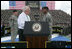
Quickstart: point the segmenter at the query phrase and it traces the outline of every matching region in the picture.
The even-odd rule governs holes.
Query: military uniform
[[[52,17],[50,13],[48,11],[47,14],[44,15],[42,21],[48,22],[49,24],[50,32],[50,36],[48,36],[49,41],[51,39],[52,29],[52,24],[53,20],[52,22]]]
[[[12,42],[14,42],[16,38],[18,30],[17,20],[17,16],[13,15],[12,15],[9,20],[9,22],[11,29],[11,38]]]

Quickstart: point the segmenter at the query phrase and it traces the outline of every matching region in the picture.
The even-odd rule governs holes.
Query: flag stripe
[[[22,9],[25,5],[25,1],[9,1],[9,8],[12,9]],[[55,10],[55,1],[40,1],[40,9],[43,9],[41,8],[46,6],[51,10]]]
[[[55,10],[55,1],[40,1],[40,9],[42,9],[42,7],[46,6],[51,10]]]
[[[25,1],[9,1],[9,8],[12,9],[22,9],[25,5]]]

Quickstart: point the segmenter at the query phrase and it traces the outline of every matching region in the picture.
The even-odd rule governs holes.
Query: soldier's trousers
[[[11,41],[14,42],[15,42],[15,41],[17,34],[18,31],[16,30],[11,30]]]
[[[52,37],[52,27],[49,27],[50,33],[50,35],[48,37],[48,41],[50,41]]]

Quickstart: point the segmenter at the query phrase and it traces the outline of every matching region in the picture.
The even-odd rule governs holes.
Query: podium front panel
[[[27,36],[27,35],[30,36],[28,35],[33,36],[46,36],[50,35],[50,31],[49,24],[48,22],[43,22],[37,21],[39,22],[32,21],[28,22],[30,21],[26,22],[25,21],[24,32],[23,34]]]

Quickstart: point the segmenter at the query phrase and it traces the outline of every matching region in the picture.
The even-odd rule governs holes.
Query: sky
[[[62,10],[69,14],[70,16],[71,14],[71,1],[55,1],[56,5],[55,3],[55,9],[58,10]],[[9,1],[1,1],[1,10],[4,10],[9,9]]]
[[[56,1],[55,8],[55,9],[60,10],[62,10],[71,15],[71,1]]]

